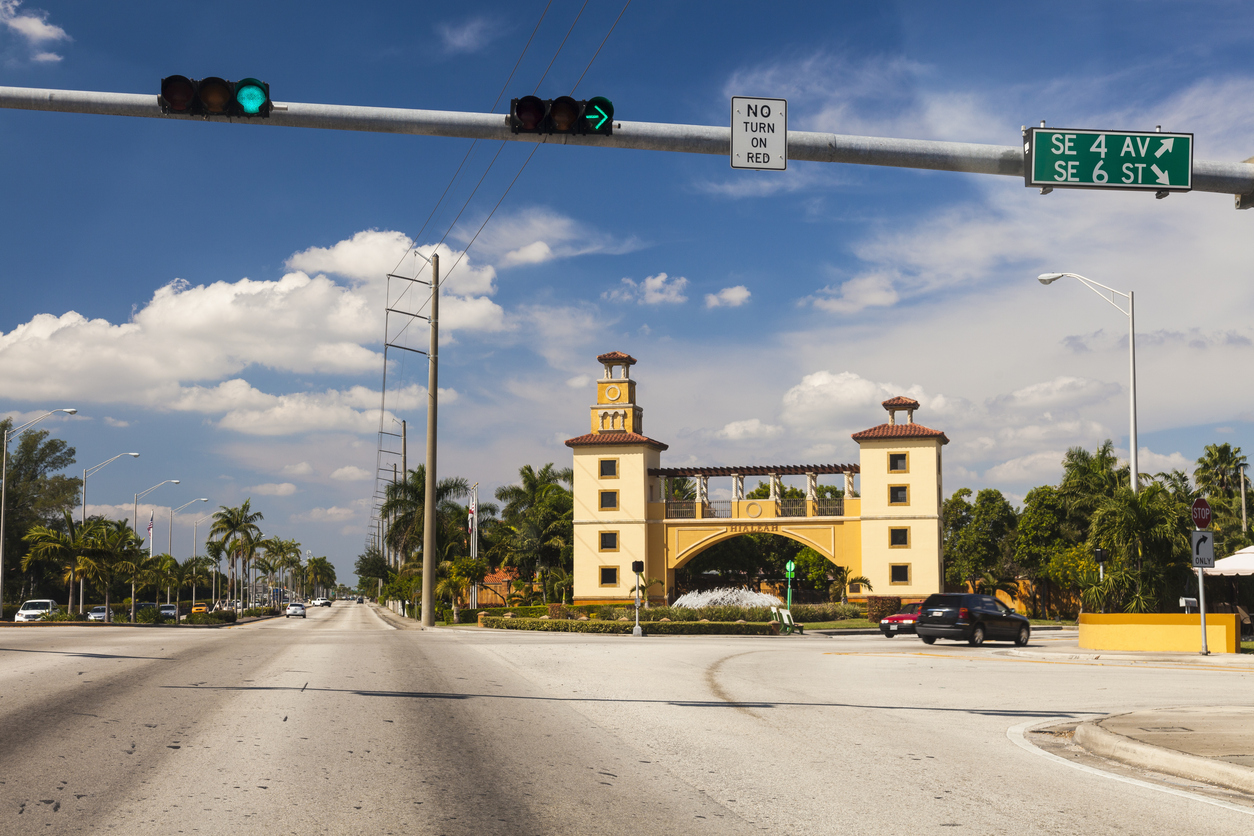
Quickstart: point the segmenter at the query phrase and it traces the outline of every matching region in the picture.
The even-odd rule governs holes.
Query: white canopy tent
[[[1213,568],[1203,569],[1204,573],[1208,576],[1239,576],[1254,575],[1254,545],[1241,550],[1228,557],[1216,560]]]

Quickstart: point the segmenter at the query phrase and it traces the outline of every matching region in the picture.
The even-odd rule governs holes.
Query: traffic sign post
[[[1197,529],[1201,530],[1208,529],[1212,518],[1212,511],[1206,499],[1202,498],[1198,498],[1193,503],[1191,507],[1191,517]]]
[[[763,170],[785,170],[787,166],[787,101],[783,99],[765,98],[733,97],[731,101],[731,132],[730,163],[732,168]]]
[[[795,576],[795,561],[789,560],[786,565],[786,575],[788,583],[787,592],[787,607],[790,612],[791,609],[792,580]]]
[[[1197,572],[1199,592],[1198,596],[1201,630],[1201,655],[1209,655],[1206,631],[1206,611],[1204,581],[1204,569],[1214,567],[1213,533],[1203,530],[1196,530],[1192,533],[1192,563]],[[1193,510],[1195,522],[1199,518],[1198,503],[1202,503],[1205,511],[1205,526],[1210,524],[1210,508],[1204,499],[1199,499],[1194,503]]]
[[[1027,128],[1024,134],[1024,164],[1025,186],[1048,188],[1074,188],[1168,192],[1189,191],[1193,188],[1193,133],[1177,133],[1082,130],[1081,129]]]

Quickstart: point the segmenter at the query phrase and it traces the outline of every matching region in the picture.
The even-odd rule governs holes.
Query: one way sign
[[[1194,530],[1192,534],[1192,564],[1194,568],[1213,568],[1214,562],[1213,536],[1211,532]]]

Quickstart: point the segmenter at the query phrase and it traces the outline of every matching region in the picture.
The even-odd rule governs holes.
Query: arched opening
[[[852,567],[824,554],[802,540],[786,534],[730,532],[709,540],[682,557],[675,569],[675,584],[671,598],[690,592],[725,587],[747,588],[783,597],[788,585],[786,566],[791,560],[796,566],[792,583],[794,603],[821,603],[842,601],[842,591],[861,591],[856,584],[851,590],[848,584]]]

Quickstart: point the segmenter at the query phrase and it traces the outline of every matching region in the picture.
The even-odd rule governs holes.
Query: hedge
[[[594,620],[583,621],[556,619],[485,617],[479,621],[485,628],[502,629],[630,635],[633,631],[634,622]],[[646,635],[779,635],[779,625],[775,623],[703,622],[696,621],[668,622],[642,622],[642,627]]]

